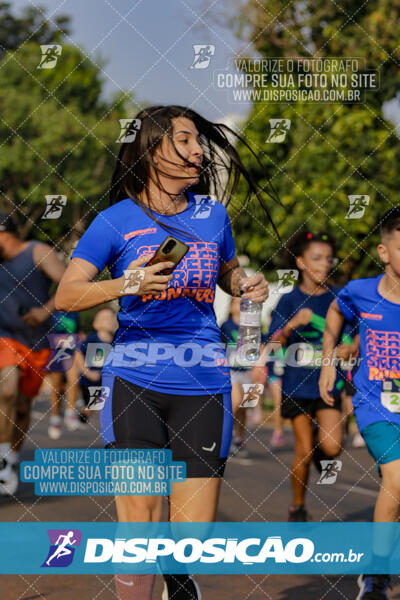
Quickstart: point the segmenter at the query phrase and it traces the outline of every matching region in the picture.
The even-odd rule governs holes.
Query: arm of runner
[[[75,363],[79,374],[83,375],[88,379],[93,382],[98,382],[101,378],[101,374],[98,370],[93,370],[85,366],[85,358],[81,350],[77,350],[75,354]]]
[[[235,255],[231,260],[227,262],[221,261],[218,279],[218,285],[227,293],[233,296],[246,298],[260,302],[264,302],[268,297],[268,284],[264,277],[261,273],[257,273],[248,277],[239,263],[238,259]]]
[[[328,310],[323,339],[323,354],[321,371],[319,381],[319,389],[321,398],[329,405],[333,406],[334,400],[331,394],[335,385],[336,375],[336,367],[333,362],[335,347],[344,322],[344,316],[340,310],[336,298],[331,304]]]
[[[337,346],[336,350],[336,354],[337,358],[344,359],[342,360],[346,361],[352,356],[358,353],[360,348],[360,338],[359,334],[356,334],[353,340],[350,344],[343,343]]]
[[[53,248],[46,244],[36,244],[33,251],[33,259],[37,267],[55,283],[58,284],[65,270],[65,266],[59,258]],[[22,318],[25,323],[33,328],[46,321],[55,310],[54,294],[44,305],[31,308]]]
[[[140,267],[151,259],[154,253],[142,255],[130,263],[126,271],[138,270],[142,278],[137,284],[135,293],[123,291],[127,281],[125,275],[118,278],[95,282],[93,280],[99,272],[98,268],[84,259],[78,258],[73,258],[65,272],[59,285],[55,297],[55,305],[57,310],[78,311],[85,310],[106,302],[128,295],[158,294],[167,288],[172,275],[156,275],[159,271],[174,266],[171,262],[158,263],[148,267]]]
[[[288,339],[294,330],[302,326],[307,325],[310,321],[313,313],[311,309],[307,308],[302,308],[284,325],[282,329],[277,330],[269,340],[275,342],[279,342],[283,345],[286,345]]]

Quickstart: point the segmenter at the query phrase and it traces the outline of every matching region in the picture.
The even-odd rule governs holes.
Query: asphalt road
[[[285,521],[290,500],[289,466],[292,458],[293,444],[291,434],[287,431],[287,447],[274,451],[269,447],[270,429],[265,426],[252,432],[248,445],[251,455],[248,460],[231,459],[227,467],[225,479],[223,483],[217,521]],[[358,589],[355,576],[242,575],[216,576],[196,576],[205,600],[351,600],[356,598]],[[375,464],[364,449],[352,449],[348,443],[341,456],[343,465],[336,482],[331,485],[317,485],[318,473],[313,469],[306,503],[314,521],[370,521],[379,483]],[[36,497],[31,483],[20,484],[16,499],[0,498],[0,512],[2,521],[115,521],[116,516],[113,499],[109,497]],[[117,600],[111,576],[43,575],[1,575],[0,600]],[[48,405],[47,401],[38,401],[35,406],[30,432],[22,454],[22,460],[32,460],[34,448],[70,447],[102,447],[95,418],[84,432],[66,433],[55,443],[47,437]],[[393,576],[393,589],[390,598],[400,598],[400,576]],[[153,598],[161,598],[162,580],[158,578]]]

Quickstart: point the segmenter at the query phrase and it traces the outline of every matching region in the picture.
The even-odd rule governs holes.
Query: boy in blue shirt
[[[385,214],[381,221],[381,242],[378,246],[378,253],[385,266],[385,273],[377,277],[350,281],[339,293],[337,299],[332,302],[327,315],[323,344],[323,365],[319,383],[321,396],[328,405],[332,405],[333,399],[331,394],[336,376],[334,350],[344,319],[359,327],[361,363],[354,379],[357,392],[353,399],[354,411],[359,429],[370,453],[376,461],[382,480],[380,491],[375,507],[374,522],[396,522],[400,515],[400,207],[396,206]],[[360,590],[357,600],[386,600],[390,579],[388,575],[361,575],[358,580]],[[389,552],[374,547],[373,566],[381,568],[384,574]]]

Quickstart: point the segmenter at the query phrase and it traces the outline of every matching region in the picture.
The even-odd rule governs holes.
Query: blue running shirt
[[[227,262],[233,259],[235,250],[230,221],[225,207],[217,201],[208,197],[187,192],[188,204],[185,210],[175,215],[155,215],[159,220],[186,233],[169,233],[163,229],[129,198],[121,201],[101,212],[93,221],[82,237],[72,255],[73,258],[81,258],[95,265],[100,271],[107,266],[113,278],[121,277],[131,262],[144,253],[155,251],[168,235],[173,235],[190,246],[190,250],[174,271],[168,288],[158,295],[124,296],[119,299],[120,309],[118,316],[119,328],[115,336],[112,349],[105,362],[102,373],[117,375],[137,385],[165,393],[200,395],[231,391],[229,369],[226,363],[225,350],[216,321],[213,304],[221,260]]]
[[[323,323],[323,326],[315,326],[312,322],[293,331],[287,340],[285,355],[284,373],[282,379],[282,393],[293,398],[306,399],[315,399],[320,396],[318,383],[322,356],[322,347],[324,320],[330,305],[340,289],[332,285],[325,293],[318,295],[309,295],[302,292],[300,288],[296,287],[290,292],[282,296],[273,312],[269,330],[269,338],[284,327],[300,309],[305,308],[311,309],[314,315],[321,318],[317,321]]]
[[[359,325],[360,341],[360,365],[353,380],[358,391],[353,399],[354,411],[360,431],[367,426],[378,421],[389,421],[400,425],[400,304],[393,303],[382,297],[378,291],[378,285],[383,275],[373,278],[360,279],[349,282],[340,292],[337,299],[339,308],[348,321]]]

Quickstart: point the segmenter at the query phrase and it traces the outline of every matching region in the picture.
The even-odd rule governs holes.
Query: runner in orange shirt
[[[12,216],[0,211],[0,494],[15,494],[18,484],[17,468],[18,454],[29,426],[31,402],[38,392],[44,375],[43,370],[50,353],[47,335],[51,332],[50,316],[54,310],[54,301],[50,294],[50,287],[53,282],[58,283],[65,269],[63,264],[50,246],[36,241],[22,241],[19,236],[16,222]]]

